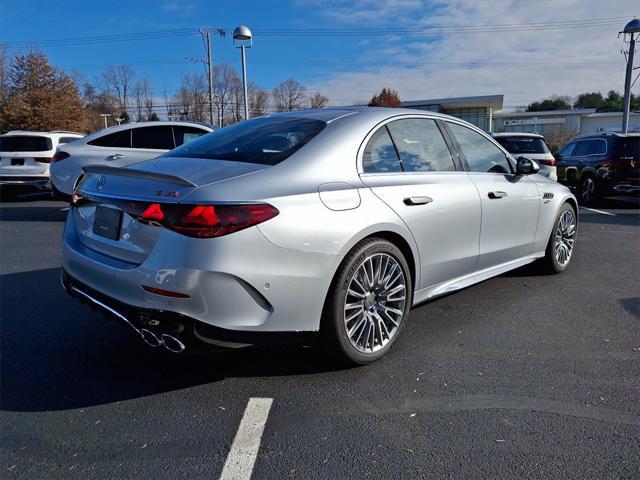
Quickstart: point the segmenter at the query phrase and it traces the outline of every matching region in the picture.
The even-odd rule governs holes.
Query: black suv
[[[621,194],[627,195],[640,193],[640,134],[629,134],[603,133],[578,137],[572,140],[558,151],[557,171],[558,181],[578,190],[578,200],[585,205],[593,203],[602,196]]]

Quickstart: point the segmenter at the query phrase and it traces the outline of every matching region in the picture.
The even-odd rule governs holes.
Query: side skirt
[[[413,306],[414,306],[438,296],[462,289],[517,268],[531,263],[536,260],[545,256],[545,252],[543,251],[481,270],[435,285],[416,291],[414,294]]]

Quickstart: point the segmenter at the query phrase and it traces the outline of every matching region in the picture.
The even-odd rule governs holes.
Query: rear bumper
[[[46,188],[50,188],[50,184],[49,177],[16,176],[6,175],[0,177],[0,185],[32,186],[37,187]]]
[[[172,316],[179,315],[213,328],[241,333],[318,332],[325,298],[333,276],[342,257],[334,255],[323,255],[278,247],[269,242],[257,228],[252,228],[214,239],[199,239],[186,237],[170,231],[163,231],[145,258],[138,264],[124,262],[87,247],[79,238],[72,208],[65,227],[63,250],[63,266],[68,276],[87,288],[127,307],[142,311],[167,312]],[[145,290],[142,286],[179,293],[185,298],[172,298]]]
[[[127,327],[136,334],[142,337],[141,331],[151,331],[159,338],[163,335],[170,335],[179,340],[187,352],[193,353],[242,348],[257,345],[269,345],[296,342],[314,341],[316,334],[312,332],[254,332],[236,331],[215,327],[179,313],[165,310],[142,308],[124,303],[95,290],[74,278],[62,269],[60,278],[62,286],[67,293],[89,307],[102,313],[108,318],[115,320]]]

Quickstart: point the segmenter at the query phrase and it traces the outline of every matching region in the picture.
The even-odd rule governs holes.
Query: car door
[[[454,159],[438,124],[434,119],[423,117],[410,117],[391,121],[379,127],[368,139],[362,155],[360,170],[363,182],[383,201],[401,217],[413,235],[419,250],[421,277],[418,282],[418,289],[435,285],[473,272],[478,257],[480,226],[480,203],[477,191],[470,179]]]
[[[575,180],[575,166],[572,161],[573,152],[577,143],[576,141],[572,141],[560,149],[558,153],[557,166],[558,181],[566,185],[571,185]]]
[[[486,135],[459,123],[447,121],[446,124],[457,146],[461,161],[466,165],[469,177],[475,185],[481,201],[482,215],[478,263],[475,270],[481,270],[502,264],[531,254],[536,234],[540,203],[540,198],[536,184],[528,176],[516,175],[514,167],[507,154]]]
[[[172,127],[171,125],[155,125],[151,126],[141,126],[132,128],[132,147],[129,151],[123,152],[115,160],[114,165],[118,166],[129,165],[141,161],[152,159],[171,149],[175,148]]]
[[[594,142],[590,139],[585,139],[583,140],[577,140],[571,155],[564,164],[567,180],[567,184],[573,187],[576,187],[580,185],[580,181],[584,168],[589,166],[589,154]]]

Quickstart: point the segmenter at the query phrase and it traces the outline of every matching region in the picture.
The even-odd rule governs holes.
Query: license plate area
[[[11,161],[11,166],[24,166],[25,160],[23,159],[12,158]]]
[[[122,211],[114,208],[98,205],[96,208],[93,229],[94,234],[116,241],[119,240],[122,221]]]

